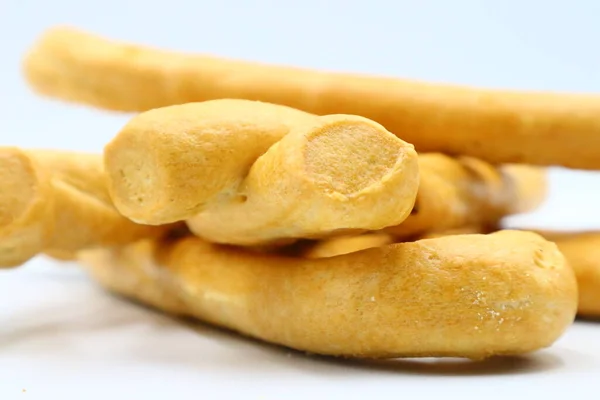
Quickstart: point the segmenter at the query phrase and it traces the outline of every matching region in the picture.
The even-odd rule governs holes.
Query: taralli
[[[111,196],[118,210],[133,221],[146,224],[162,224],[185,220],[195,234],[212,242],[243,245],[259,245],[289,238],[316,238],[348,231],[375,230],[401,223],[409,215],[414,204],[419,183],[418,161],[413,146],[397,138],[378,124],[359,116],[339,115],[315,116],[282,106],[244,100],[216,100],[155,109],[135,116],[105,148],[105,162]]]
[[[383,358],[418,356],[453,356],[477,359],[500,354],[523,354],[551,345],[573,321],[577,305],[577,289],[574,275],[555,245],[532,233],[506,231],[488,235],[462,235],[380,247],[350,254],[315,260],[256,254],[233,248],[210,244],[193,237],[166,243],[145,241],[120,250],[87,252],[81,255],[81,261],[90,267],[91,274],[107,288],[174,314],[189,316],[266,341],[313,353],[350,357]]]
[[[577,278],[579,290],[579,299],[578,314],[582,316],[591,317],[600,317],[600,232],[566,233],[546,231],[540,233],[549,240],[555,242],[573,269]]]
[[[90,247],[123,245],[147,237],[155,237],[165,231],[166,227],[143,226],[134,223],[119,214],[112,204],[106,188],[106,181],[102,165],[102,157],[98,155],[65,152],[36,150],[26,151],[13,147],[0,149],[0,180],[2,187],[0,194],[0,267],[14,267],[22,264],[38,254],[47,251],[49,255],[62,259],[73,258],[76,251]]]
[[[455,158],[436,153],[419,155],[419,164],[420,184],[414,209],[410,216],[399,225],[386,228],[385,232],[402,239],[418,237],[428,233],[441,232],[468,227],[477,227],[478,231],[485,231],[487,226],[496,226],[500,219],[508,215],[531,211],[541,204],[545,198],[547,190],[545,170],[540,168],[524,165],[510,165],[494,167],[488,163],[469,157],[459,157]]]
[[[29,83],[37,92],[45,95],[113,110],[140,111],[172,105],[223,98],[258,100],[285,105],[319,115],[344,113],[363,116],[378,122],[416,147],[419,152],[440,152],[452,155],[467,155],[495,163],[524,163],[540,165],[555,165],[583,169],[600,169],[600,97],[589,95],[490,90],[378,77],[327,72],[230,60],[203,55],[180,54],[135,45],[114,42],[70,28],[55,28],[46,32],[27,54],[24,61],[24,73]]]

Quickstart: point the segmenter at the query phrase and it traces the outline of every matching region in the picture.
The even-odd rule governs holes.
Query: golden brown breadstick
[[[534,232],[555,243],[563,254],[567,261],[574,271],[578,284],[579,301],[578,304],[578,314],[582,316],[595,317],[600,317],[600,232],[571,232],[549,231],[534,231]],[[437,232],[425,235],[420,239],[427,238],[436,238],[468,232],[447,231],[449,232]],[[475,228],[465,228],[473,232],[481,231]]]
[[[0,148],[0,183],[2,187],[0,194],[0,267],[18,266],[45,250],[51,255],[63,258],[78,250],[95,246],[123,245],[142,238],[156,236],[167,228],[138,225],[121,216],[112,205],[107,191],[101,156],[68,152],[33,150],[27,151],[16,148]]]
[[[155,109],[141,114],[132,119],[105,149],[105,163],[109,179],[109,189],[117,209],[131,220],[147,224],[160,224],[185,220],[196,235],[214,242],[244,245],[258,245],[281,239],[319,237],[344,230],[375,230],[402,222],[413,207],[419,182],[417,155],[412,145],[405,143],[376,123],[358,116],[341,115],[315,116],[282,106],[243,100],[217,100]]]
[[[578,314],[582,316],[593,317],[600,317],[600,232],[563,232],[543,231],[539,233],[549,240],[554,241],[562,252],[575,273],[577,279],[579,290],[579,299]]]
[[[194,237],[160,245],[147,240],[127,248],[81,254],[82,260],[101,284],[114,291],[175,314],[191,316],[266,341],[314,353],[352,357],[385,358],[417,356],[450,356],[482,358],[494,355],[526,353],[551,345],[573,321],[577,304],[577,288],[573,273],[554,244],[533,233],[505,231],[489,235],[462,235],[386,246],[334,257],[313,260],[251,253],[238,249],[210,244]]]
[[[343,113],[360,115],[378,122],[416,147],[419,152],[436,152],[477,157],[495,163],[525,163],[541,165],[556,165],[584,169],[600,169],[600,97],[593,95],[489,90],[388,78],[317,71],[162,51],[146,47],[114,42],[69,28],[55,28],[46,32],[30,51],[24,60],[24,73],[30,85],[41,94],[113,110],[143,111],[164,106],[222,98],[250,99],[285,105],[320,115]]]
[[[386,228],[385,232],[404,239],[432,232],[438,232],[473,226],[485,230],[485,226],[495,226],[501,218],[508,215],[530,211],[539,205],[544,200],[546,193],[546,177],[544,169],[525,165],[511,165],[495,167],[483,161],[468,157],[453,158],[442,154],[431,153],[419,155],[420,184],[414,209],[410,216],[399,225]]]

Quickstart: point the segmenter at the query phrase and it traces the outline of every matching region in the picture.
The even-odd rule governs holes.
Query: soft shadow
[[[460,358],[416,358],[381,360],[367,360],[316,355],[289,349],[284,347],[264,342],[229,331],[191,320],[182,320],[185,325],[203,335],[227,342],[248,342],[264,351],[269,352],[271,356],[288,358],[293,357],[294,361],[303,360],[308,362],[324,364],[321,366],[337,367],[346,371],[350,369],[381,373],[431,375],[460,376],[501,375],[516,374],[531,374],[544,372],[562,367],[564,363],[562,359],[555,355],[545,352],[539,352],[524,356],[516,356],[494,357],[482,360],[472,360]]]
[[[28,315],[21,314],[16,318],[10,318],[0,331],[0,349],[13,347],[22,342],[48,337],[58,338],[63,334],[81,333],[84,338],[86,333],[112,329],[121,326],[125,326],[131,322],[131,316],[124,314],[120,315],[110,313],[107,304],[101,304],[95,309],[91,309],[76,313],[69,311],[69,303],[64,303],[41,307]],[[39,322],[39,315],[54,316],[52,320]],[[95,318],[99,313],[103,315],[102,319]]]
[[[564,362],[557,356],[546,353],[534,353],[526,356],[494,357],[482,360],[472,360],[457,358],[427,358],[417,359],[413,358],[388,360],[346,360],[342,362],[350,365],[354,368],[366,368],[382,372],[409,374],[430,375],[463,376],[529,374],[546,372],[563,366]]]
[[[158,342],[128,343],[127,353],[144,362],[158,362],[178,366],[189,366],[195,369],[213,369],[219,365],[247,370],[248,366],[247,359],[253,359],[253,368],[249,373],[265,374],[284,369],[298,370],[310,374],[344,377],[351,373],[381,373],[401,375],[470,376],[540,373],[561,367],[564,363],[560,358],[547,352],[538,352],[524,357],[496,357],[479,361],[455,358],[436,358],[380,360],[363,360],[314,355],[261,341],[224,329],[186,318],[176,318],[119,295],[105,296],[105,301],[95,303],[95,307],[74,313],[62,313],[57,310],[64,310],[66,305],[62,304],[36,310],[36,313],[61,315],[54,320],[36,323],[35,315],[19,316],[29,322],[11,326],[9,331],[0,332],[0,349],[13,346],[21,341],[47,335],[58,336],[67,329],[69,333],[78,332],[83,338],[87,334],[130,324],[132,320],[140,320],[131,317],[143,310],[150,315],[144,322],[153,333],[165,329],[167,335]],[[209,339],[232,351],[220,352],[217,360],[206,363],[203,357],[203,347],[191,348],[189,342],[171,341],[172,326],[178,324],[189,329],[205,339]],[[122,313],[109,313],[114,307],[127,308],[127,302],[132,308]],[[99,313],[103,314],[101,321],[93,317]],[[76,326],[70,325],[71,321],[80,321]],[[90,297],[98,293],[89,290]],[[152,346],[151,352],[146,346]]]
[[[577,322],[582,324],[591,325],[596,325],[600,324],[600,316],[584,316],[578,315],[576,319]]]

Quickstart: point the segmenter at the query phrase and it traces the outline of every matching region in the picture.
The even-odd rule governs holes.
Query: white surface
[[[600,375],[600,325],[589,322],[577,322],[560,341],[551,348],[527,357],[473,362],[458,360],[416,360],[381,362],[344,362],[322,357],[314,357],[263,344],[203,325],[187,325],[103,292],[75,267],[59,267],[39,260],[26,268],[15,271],[0,272],[0,292],[3,300],[0,309],[0,399],[27,398],[54,399],[178,399],[283,399],[334,398],[357,399],[419,398],[430,395],[466,399],[490,399],[550,394],[577,396],[592,391],[593,378]]]
[[[76,0],[0,0],[0,49],[0,144],[99,151],[128,118],[37,98],[27,90],[18,71],[21,55],[40,32],[51,25],[67,23],[105,35],[171,48],[256,60],[496,87],[600,92],[600,54],[594,49],[599,32],[600,2],[591,1],[401,1],[304,0],[300,2],[271,1],[123,0],[82,1]],[[594,378],[600,375],[600,324],[577,322],[554,347],[524,359],[457,364],[453,361],[403,361],[388,363],[345,363],[324,358],[314,358],[254,342],[204,326],[189,326],[110,296],[96,288],[76,268],[52,265],[41,259],[20,270],[0,272],[0,398],[86,399],[239,398],[247,399],[368,398],[418,398],[430,396],[483,399],[556,395],[562,398],[595,393]],[[598,174],[556,170],[552,172],[551,198],[537,214],[510,219],[512,224],[572,228],[600,228]]]

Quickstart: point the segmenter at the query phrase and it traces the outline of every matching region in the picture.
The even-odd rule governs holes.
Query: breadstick
[[[508,215],[530,211],[537,207],[544,199],[547,191],[545,171],[541,168],[524,165],[511,165],[495,167],[483,161],[468,157],[453,158],[439,153],[431,153],[419,155],[420,184],[414,209],[410,216],[399,225],[386,228],[386,232],[404,240],[414,236],[421,236],[427,233],[444,231],[473,226],[485,230],[485,226],[496,226],[501,218]]]
[[[309,243],[297,249],[293,248],[289,250],[283,249],[289,253],[307,258],[324,258],[347,254],[367,249],[395,243],[396,239],[391,235],[381,232],[370,232],[359,235],[351,235],[334,237]],[[464,227],[451,230],[438,232],[430,232],[414,240],[438,238],[453,235],[490,233],[497,230],[487,231],[478,227]]]
[[[593,317],[600,317],[600,232],[580,232],[540,231],[534,231],[534,232],[555,243],[563,254],[576,275],[578,286],[579,299],[578,306],[578,314],[582,316]],[[447,231],[449,232],[439,232],[425,235],[420,239],[429,238],[437,238],[466,232]],[[474,232],[481,231],[476,228],[465,228]]]
[[[156,236],[167,228],[138,225],[121,216],[112,205],[107,191],[101,156],[97,155],[66,152],[34,150],[27,151],[16,148],[0,148],[0,183],[2,187],[0,194],[0,267],[14,267],[22,264],[38,254],[46,251],[53,256],[63,258],[78,250],[95,246],[123,245],[142,238]]]
[[[409,214],[414,204],[419,182],[417,155],[413,147],[388,132],[380,125],[362,117],[345,115],[315,116],[282,106],[244,100],[216,100],[155,109],[135,116],[105,148],[105,158],[110,192],[117,209],[131,220],[147,224],[161,224],[185,220],[192,231],[200,237],[213,242],[243,245],[259,245],[282,239],[320,237],[345,231],[374,230],[402,222]]]
[[[549,240],[555,242],[573,269],[577,278],[579,289],[579,299],[578,314],[582,316],[591,317],[600,317],[600,232],[561,232],[543,231],[539,233]]]
[[[339,236],[317,241],[301,250],[300,255],[306,258],[324,258],[347,254],[371,248],[379,247],[394,243],[394,238],[390,235],[380,232],[371,232],[360,235],[353,235]]]
[[[27,54],[24,61],[24,74],[31,87],[40,94],[112,110],[141,111],[172,105],[223,98],[250,99],[285,105],[319,115],[342,113],[360,115],[378,122],[416,147],[419,152],[435,152],[476,157],[494,163],[525,163],[539,165],[555,165],[583,169],[600,169],[600,97],[593,95],[491,90],[405,80],[392,78],[328,72],[224,59],[210,56],[174,53],[136,45],[114,42],[70,28],[55,28],[46,32]]]
[[[324,258],[347,254],[371,248],[379,247],[395,243],[396,239],[391,235],[381,232],[371,232],[359,235],[352,235],[338,236],[309,243],[297,249],[290,249],[289,253],[307,258]],[[484,233],[484,230],[474,227],[465,227],[448,231],[428,233],[417,239],[429,239],[461,234],[477,234]]]
[[[532,233],[506,231],[488,235],[462,235],[386,246],[340,256],[313,260],[252,253],[239,249],[210,244],[198,238],[184,238],[169,244],[146,241],[121,249],[81,253],[81,260],[100,283],[108,289],[177,315],[189,316],[269,342],[312,353],[350,357],[385,358],[431,356],[467,357],[477,359],[500,354],[512,355],[526,353],[551,345],[573,321],[577,304],[577,288],[573,273],[554,244]]]

